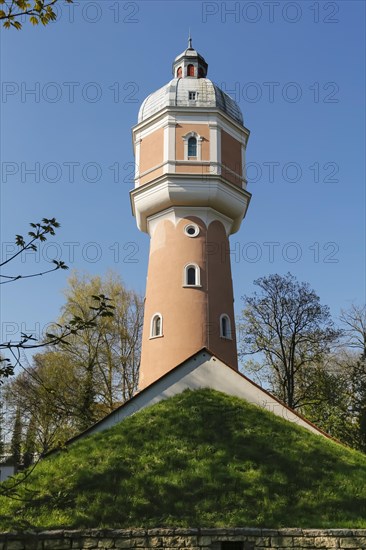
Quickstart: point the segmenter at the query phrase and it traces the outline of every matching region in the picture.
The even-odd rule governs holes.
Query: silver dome
[[[216,108],[222,111],[243,126],[243,117],[240,109],[238,105],[233,99],[210,80],[206,78],[174,78],[166,85],[151,94],[145,99],[140,108],[138,116],[138,123],[142,122],[166,107],[171,107]],[[196,92],[196,99],[189,101],[189,92]]]

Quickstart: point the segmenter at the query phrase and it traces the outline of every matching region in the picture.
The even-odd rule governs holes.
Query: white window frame
[[[184,160],[201,161],[201,145],[202,139],[200,135],[193,131],[183,136],[184,144]],[[197,142],[197,156],[192,158],[188,158],[188,139],[192,137],[196,138]]]
[[[197,264],[193,263],[189,263],[184,267],[183,278],[183,287],[188,288],[200,288],[201,286],[200,273],[200,268]],[[194,268],[195,270],[195,283],[194,285],[190,284],[188,284],[188,269],[190,268]]]
[[[221,314],[220,319],[220,337],[228,340],[232,340],[232,327],[230,317],[226,314]],[[227,335],[224,335],[223,330],[223,325],[222,323],[223,319],[226,319],[227,327]]]
[[[196,101],[198,98],[198,92],[193,90],[189,90],[188,93],[188,101]],[[191,93],[193,96],[194,97],[190,97]]]
[[[150,326],[150,339],[158,338],[163,336],[163,318],[161,314],[162,313],[157,312],[152,316]],[[158,317],[160,320],[160,330],[159,334],[155,334],[154,325],[155,327],[155,321]]]

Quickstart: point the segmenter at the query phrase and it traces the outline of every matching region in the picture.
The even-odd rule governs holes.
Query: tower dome
[[[198,78],[174,78],[166,85],[151,94],[145,99],[140,108],[138,116],[138,122],[142,122],[159,111],[167,107],[182,107],[213,108],[218,109],[228,115],[239,123],[243,125],[243,117],[239,106],[235,101],[208,78]]]
[[[188,48],[175,58],[172,71],[174,78],[168,83],[148,96],[141,105],[138,116],[138,122],[142,122],[162,109],[169,107],[181,107],[214,108],[219,109],[243,126],[243,117],[239,106],[232,98],[206,77],[208,68],[208,65],[204,58],[192,47],[192,40],[190,37],[188,43]]]

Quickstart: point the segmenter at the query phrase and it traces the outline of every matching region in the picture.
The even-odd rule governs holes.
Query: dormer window
[[[194,66],[193,64],[189,64],[187,67],[187,75],[188,77],[192,77],[196,76],[194,74]]]
[[[196,100],[197,94],[195,91],[189,91],[188,94],[188,99],[192,101],[192,100]]]

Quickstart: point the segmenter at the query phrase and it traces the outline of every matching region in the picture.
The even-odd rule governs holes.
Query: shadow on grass
[[[83,527],[230,526],[241,525],[275,527],[287,526],[322,527],[366,526],[366,457],[309,432],[243,401],[212,390],[188,391],[140,412],[107,431],[77,442],[68,451],[43,462],[33,476],[33,486],[48,493],[49,502],[35,501],[27,506],[24,517],[35,527]],[[3,504],[0,500],[0,514]]]

